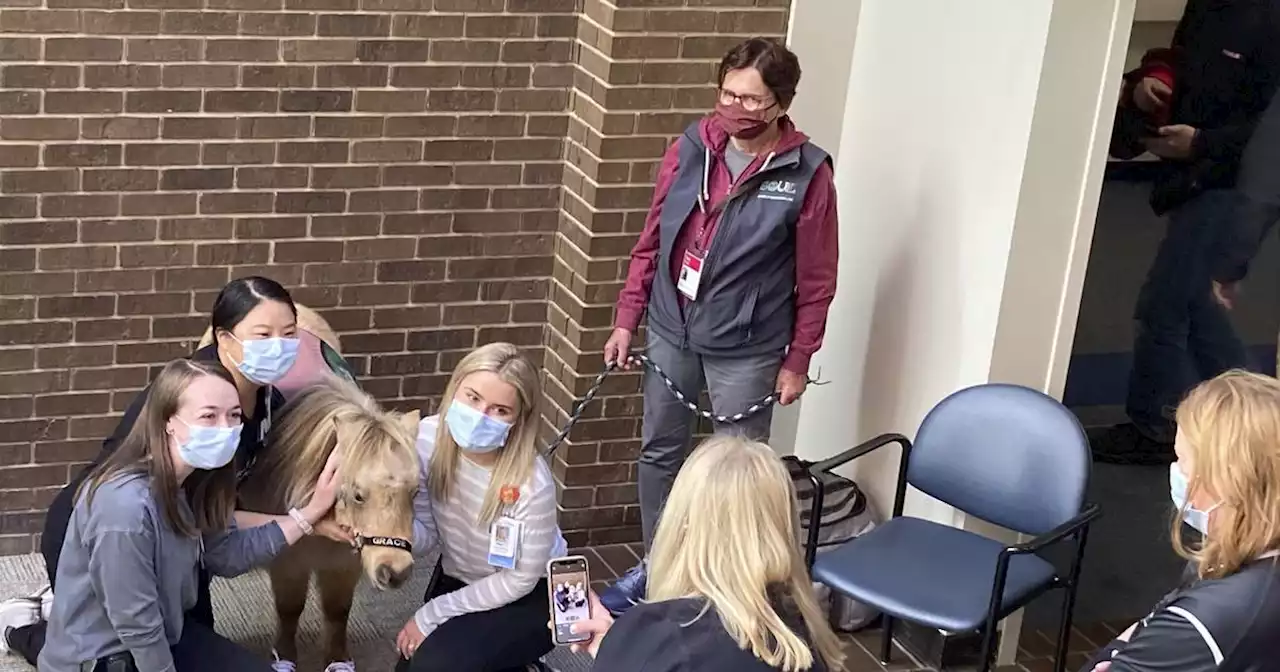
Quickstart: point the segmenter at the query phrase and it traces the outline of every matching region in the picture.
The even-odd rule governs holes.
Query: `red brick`
[[[82,368],[74,370],[71,374],[71,389],[80,390],[111,390],[123,387],[138,387],[146,384],[148,377],[148,371],[146,367],[111,367],[109,368]]]
[[[73,346],[56,346],[42,347],[37,350],[37,365],[41,368],[53,368],[60,366],[75,368],[80,367],[109,366],[114,362],[114,345],[75,345]]]
[[[0,345],[6,346],[19,345],[30,345],[71,341],[72,323],[67,321],[35,321],[33,322],[12,322],[0,323]]]
[[[78,415],[92,415],[110,412],[110,394],[105,392],[95,392],[93,393],[71,393],[39,396],[35,398],[35,412],[38,417],[69,416]]]
[[[175,359],[188,356],[191,352],[189,343],[181,341],[154,341],[152,342],[141,342],[123,343],[117,346],[116,359],[118,365],[133,364],[160,364]]]
[[[71,377],[69,371],[49,371],[10,373],[0,373],[0,383],[7,392],[18,394],[32,394],[70,389],[70,381]],[[13,350],[8,350],[4,352],[13,352]]]
[[[85,296],[66,296],[40,297],[38,305],[38,318],[43,319],[50,319],[80,317],[109,317],[115,314],[116,299],[115,295],[89,295]]]
[[[87,462],[97,457],[102,452],[102,441],[95,439],[75,440],[53,442],[42,442],[34,444],[33,451],[35,462],[39,464],[57,464],[71,462]],[[32,508],[45,508],[49,505],[42,501],[33,501]],[[34,497],[36,491],[32,491]]]

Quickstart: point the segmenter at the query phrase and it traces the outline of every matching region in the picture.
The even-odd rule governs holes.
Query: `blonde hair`
[[[428,470],[428,487],[432,497],[438,501],[448,500],[454,485],[460,450],[449,431],[445,419],[459,384],[474,372],[491,372],[517,391],[518,401],[512,428],[505,444],[500,450],[483,502],[477,523],[487,525],[497,518],[502,506],[500,491],[504,485],[522,486],[531,476],[538,453],[535,444],[537,429],[535,419],[540,390],[537,369],[512,344],[499,342],[481,346],[464,357],[454,370],[442,398],[435,448]]]
[[[1217,502],[1210,533],[1196,549],[1188,548],[1182,537],[1182,510],[1172,525],[1173,546],[1180,556],[1196,561],[1201,579],[1230,575],[1263,553],[1280,549],[1280,382],[1276,378],[1233,369],[1195,387],[1176,410],[1176,424],[1194,463],[1187,489],[1187,500],[1202,490]]]
[[[768,446],[739,436],[719,434],[708,439],[695,450],[678,473],[657,526],[650,554],[648,598],[655,601],[694,597],[707,600],[703,613],[713,607],[727,631],[740,646],[768,665],[790,672],[812,669],[816,661],[808,641],[828,668],[838,669],[844,657],[839,642],[819,609],[800,549],[797,501],[788,470]],[[794,633],[778,610],[792,605],[802,617],[809,641]]]
[[[315,483],[332,452],[337,450],[342,458],[344,486],[364,480],[362,473],[372,469],[396,472],[395,485],[416,486],[416,476],[410,477],[419,467],[414,430],[419,411],[402,414],[383,411],[375,399],[355,384],[335,375],[327,375],[303,389],[289,402],[272,427],[267,438],[267,445],[241,488],[244,494],[265,496],[271,508],[282,509],[303,505],[313,494]]]

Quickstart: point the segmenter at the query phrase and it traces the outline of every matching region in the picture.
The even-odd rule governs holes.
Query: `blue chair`
[[[1083,506],[1092,461],[1084,430],[1069,409],[1037,390],[1009,384],[982,384],[953,393],[928,412],[913,444],[903,435],[886,434],[809,467],[814,490],[810,520],[817,520],[823,505],[824,488],[833,469],[890,444],[899,444],[902,451],[892,518],[875,530],[816,557],[818,525],[810,526],[805,552],[814,579],[853,599],[880,609],[884,614],[881,661],[890,661],[894,619],[903,619],[948,632],[983,632],[980,669],[990,670],[999,621],[1052,588],[1065,588],[1061,628],[1057,638],[1055,670],[1063,671],[1077,585],[1089,524],[1101,513],[1096,505]],[[970,515],[1035,538],[1012,546],[957,528],[902,515],[907,484]],[[1074,556],[1064,578],[1036,552],[1066,540],[1075,540]]]

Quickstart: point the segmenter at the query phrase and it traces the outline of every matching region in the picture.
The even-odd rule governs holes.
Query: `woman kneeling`
[[[78,493],[58,566],[58,598],[53,604],[46,643],[39,657],[39,669],[46,672],[117,672],[198,672],[218,670],[271,670],[270,665],[186,616],[197,599],[198,566],[220,576],[233,577],[265,563],[304,535],[298,519],[314,524],[327,514],[334,502],[337,485],[336,462],[327,465],[306,508],[251,529],[234,529],[235,479],[233,462],[243,425],[240,395],[227,371],[213,363],[187,359],[170,362],[156,378],[134,424],[116,452],[89,473]]]
[[[566,554],[557,523],[555,486],[551,471],[536,451],[536,402],[541,392],[536,368],[511,344],[495,343],[476,349],[459,363],[446,388],[441,414],[423,419],[416,439],[423,467],[423,484],[415,504],[415,548],[427,549],[439,541],[443,573],[438,570],[426,595],[426,603],[401,630],[396,643],[404,658],[400,671],[423,672],[442,670],[525,670],[554,647],[545,626],[549,612],[549,593],[545,576],[548,559]]]
[[[592,619],[574,624],[574,631],[594,634],[585,647],[596,659],[593,669],[611,672],[650,671],[831,671],[843,669],[840,645],[817,604],[801,553],[796,497],[786,467],[768,446],[735,435],[716,435],[695,450],[677,476],[658,523],[651,552],[648,601],[631,608],[615,622],[592,593]]]

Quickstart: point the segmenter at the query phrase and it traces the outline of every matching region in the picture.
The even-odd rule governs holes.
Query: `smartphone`
[[[566,645],[590,639],[590,633],[574,634],[571,629],[574,623],[591,618],[589,569],[587,559],[582,556],[568,556],[548,561],[547,570],[551,621],[553,625],[553,642],[557,645]]]

